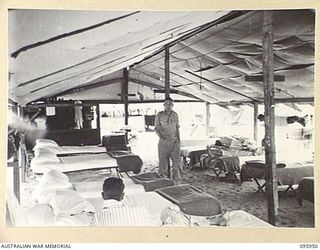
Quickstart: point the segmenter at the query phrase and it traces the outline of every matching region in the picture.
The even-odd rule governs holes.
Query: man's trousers
[[[169,139],[160,139],[158,144],[159,166],[159,174],[164,177],[166,177],[168,172],[168,167],[170,163],[170,158],[172,162],[172,165],[173,179],[178,182],[180,181],[181,177],[181,171],[180,150],[180,143],[178,139],[179,138],[171,138]]]

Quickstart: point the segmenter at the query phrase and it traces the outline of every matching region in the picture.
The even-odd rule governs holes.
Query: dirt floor
[[[264,193],[257,192],[257,186],[253,181],[245,182],[240,186],[236,183],[230,183],[222,181],[215,177],[215,175],[212,170],[187,169],[183,169],[182,174],[182,183],[186,183],[194,186],[218,198],[226,210],[238,210],[240,209],[250,213],[266,221],[268,220],[266,194]],[[302,207],[298,205],[294,191],[284,192],[286,187],[283,188],[279,187],[279,210],[280,226],[285,227],[294,227],[311,228],[315,226],[314,217],[314,204],[304,200]],[[144,159],[144,164],[142,172],[157,171],[157,166],[158,162],[157,157],[157,144],[155,140],[157,140],[153,133],[145,133],[144,135],[140,135],[139,139],[133,147],[133,151],[138,153]],[[150,142],[148,143],[141,143],[141,141]]]

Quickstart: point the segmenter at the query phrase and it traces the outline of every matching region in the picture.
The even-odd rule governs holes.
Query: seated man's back
[[[124,192],[123,194],[124,186],[123,181],[119,178],[112,177],[105,180],[103,186],[102,199],[103,197],[103,209],[96,212],[96,225],[99,226],[156,226],[160,224],[159,220],[155,220],[147,209],[141,204],[130,203],[124,199]]]
[[[146,208],[141,206],[113,206],[115,207],[106,208],[96,213],[96,225],[99,226],[159,226],[158,220],[154,219]]]

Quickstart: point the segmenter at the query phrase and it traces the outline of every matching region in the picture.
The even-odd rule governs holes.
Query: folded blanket
[[[181,211],[188,215],[205,216],[213,216],[222,213],[222,207],[218,199],[195,188],[187,184],[179,185],[169,187],[162,188],[155,191],[173,203],[179,206]]]
[[[240,172],[240,162],[238,157],[221,157],[217,159],[216,158],[214,165],[214,167],[217,167],[225,172],[234,173]]]
[[[148,172],[150,173],[139,174],[141,175],[132,176],[131,179],[137,184],[142,184],[146,192],[153,191],[160,188],[171,186],[175,185],[174,184],[173,180],[167,178],[163,178],[159,176],[156,172]]]

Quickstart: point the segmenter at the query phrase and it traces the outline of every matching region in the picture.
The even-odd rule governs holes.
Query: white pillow
[[[57,154],[61,152],[63,150],[58,146],[52,145],[48,145],[38,144],[33,148],[34,153],[36,157],[42,154]]]
[[[64,214],[74,215],[79,214],[82,212],[95,212],[93,205],[92,205],[75,191],[71,190],[56,190],[51,198],[49,203],[52,208],[53,208],[55,215],[57,215],[61,213]]]
[[[48,153],[50,154],[43,154],[39,156],[35,157],[31,160],[31,167],[32,165],[33,164],[40,164],[44,162],[61,163],[60,158],[58,157],[54,154]]]
[[[65,174],[57,170],[53,170],[49,171],[41,177],[39,183],[43,183],[52,185],[56,185],[58,183],[69,183],[69,177]]]
[[[37,144],[52,145],[59,146],[58,143],[53,140],[47,139],[37,139],[36,141],[36,145]]]
[[[32,196],[33,194],[35,200],[39,203],[49,204],[52,198],[57,190],[64,190],[62,191],[69,190],[74,190],[72,183],[70,186],[64,188],[64,187],[46,188],[42,190],[42,191],[38,189],[37,191],[32,193]]]
[[[24,211],[24,215],[26,226],[32,226],[30,227],[39,226],[52,226],[54,221],[54,214],[52,208],[47,204],[37,204],[32,207]]]
[[[34,173],[39,174],[44,174],[51,170],[58,170],[62,172],[64,171],[64,164],[50,161],[43,161],[39,162],[31,161],[31,168]]]
[[[49,203],[50,200],[49,197],[51,194],[53,192],[60,189],[74,189],[74,185],[69,182],[69,177],[64,174],[56,170],[49,170],[45,173],[44,173],[39,182],[34,189],[32,195],[33,199],[39,201],[37,202],[45,203]]]

